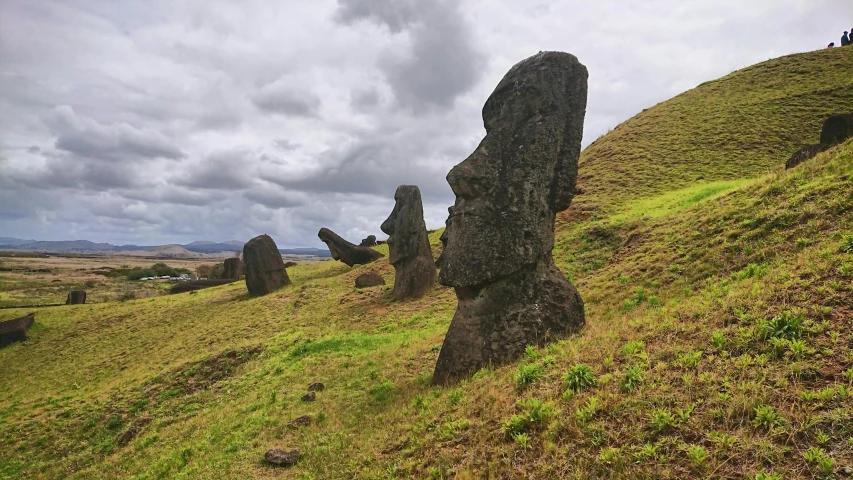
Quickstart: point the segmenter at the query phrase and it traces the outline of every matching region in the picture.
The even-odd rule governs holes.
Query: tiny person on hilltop
[[[826,48],[834,48],[835,45],[834,42],[830,42]]]
[[[841,46],[847,46],[851,44],[851,41],[848,35],[848,31],[844,31],[844,32],[841,38]]]

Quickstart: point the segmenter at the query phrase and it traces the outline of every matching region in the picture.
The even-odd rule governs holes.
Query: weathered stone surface
[[[189,292],[226,284],[235,282],[235,279],[208,279],[206,280],[192,280],[179,282],[173,285],[170,290],[170,294],[176,294]]]
[[[252,239],[244,245],[243,254],[243,265],[247,289],[251,295],[264,295],[291,283],[286,271],[281,255],[273,239],[267,235],[261,235]]]
[[[81,304],[85,304],[86,300],[86,292],[81,290],[73,290],[68,293],[67,298],[65,304],[68,305]]]
[[[284,263],[285,268],[289,268],[298,265],[298,263],[293,261],[289,261]]]
[[[226,279],[238,280],[242,274],[243,267],[242,262],[239,258],[234,257],[225,259],[224,264],[224,269],[221,278]]]
[[[395,269],[395,282],[392,295],[397,300],[422,297],[434,284],[436,277],[436,268],[433,260],[427,231],[423,216],[423,209],[420,191],[416,185],[400,185],[395,192],[395,208],[381,226],[381,230],[388,235],[389,259]]]
[[[808,145],[802,148],[790,156],[786,163],[786,169],[792,168],[826,150],[828,147],[821,144],[814,145]]]
[[[377,273],[372,271],[360,274],[355,280],[355,288],[365,288],[384,285],[386,284],[385,280]]]
[[[369,235],[369,236],[362,240],[359,246],[366,247],[372,247],[377,245],[376,239],[375,235]]]
[[[368,247],[357,246],[345,240],[327,228],[322,228],[318,233],[318,237],[329,247],[333,259],[341,261],[351,267],[358,264],[366,264],[385,256],[383,254]]]
[[[26,340],[26,332],[31,327],[34,322],[34,314],[30,313],[28,315],[14,319],[0,322],[0,347],[3,347],[14,342]]]
[[[265,460],[273,465],[284,466],[292,466],[297,462],[300,456],[299,450],[295,449],[289,450],[275,449],[271,449],[265,453]]]
[[[314,392],[323,391],[325,388],[324,384],[319,382],[315,382],[308,386],[307,390],[311,392]]]
[[[309,391],[309,392],[302,396],[301,399],[302,401],[307,402],[314,401],[316,398],[316,393],[313,391]]]
[[[294,430],[310,425],[312,421],[311,417],[307,415],[302,416],[298,417],[289,423],[288,426],[289,429]]]
[[[560,52],[541,52],[513,66],[500,82],[485,104],[483,114],[486,137],[469,157],[450,171],[446,178],[457,198],[450,210],[442,240],[443,251],[439,261],[439,282],[456,289],[458,306],[442,347],[433,376],[433,384],[444,384],[465,376],[488,364],[502,364],[518,358],[528,345],[541,345],[581,329],[585,322],[583,302],[577,291],[554,265],[552,255],[555,215],[569,206],[574,194],[587,97],[587,69],[572,55]]]
[[[825,120],[821,130],[820,143],[829,146],[842,143],[853,136],[853,114],[837,114],[829,117]]]

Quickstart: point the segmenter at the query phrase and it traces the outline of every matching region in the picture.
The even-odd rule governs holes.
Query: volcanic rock
[[[221,278],[226,279],[239,280],[240,276],[241,276],[243,267],[240,259],[235,257],[225,259],[224,264],[224,269]]]
[[[355,280],[355,288],[364,288],[385,285],[386,283],[384,279],[376,272],[371,271],[364,273],[360,274]]]
[[[478,147],[469,157],[450,171],[447,180],[456,196],[455,206],[451,207],[442,238],[443,250],[438,262],[440,283],[455,288],[458,305],[440,352],[432,380],[434,384],[447,384],[490,364],[499,365],[518,359],[529,345],[541,345],[580,330],[585,322],[583,301],[575,288],[556,267],[551,254],[554,244],[555,214],[569,207],[574,195],[587,97],[587,69],[572,55],[560,52],[541,52],[513,66],[487,100],[482,115],[487,134]]]
[[[416,185],[400,185],[395,192],[395,208],[381,226],[381,230],[390,236],[387,241],[389,248],[389,259],[395,269],[395,282],[392,295],[397,300],[422,297],[434,284],[436,276],[436,269],[423,216],[423,209],[420,191]]]
[[[86,292],[81,290],[73,290],[68,293],[67,298],[65,303],[66,305],[85,304],[86,298]]]
[[[251,295],[265,295],[281,287],[291,283],[286,271],[281,255],[273,239],[267,235],[261,235],[252,239],[244,245],[243,254],[243,265],[247,289]]]
[[[327,245],[332,255],[332,258],[340,261],[351,267],[360,264],[366,264],[385,256],[383,254],[368,247],[357,246],[345,240],[327,228],[322,228],[318,233],[318,237]]]
[[[31,327],[34,322],[34,314],[32,313],[25,316],[10,320],[0,322],[0,348],[14,342],[26,340],[26,332]]]

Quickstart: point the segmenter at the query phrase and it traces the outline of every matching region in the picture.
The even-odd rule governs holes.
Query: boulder
[[[14,319],[0,322],[0,348],[15,342],[26,340],[26,333],[34,322],[34,314],[30,313],[28,315]]]
[[[332,258],[340,261],[351,267],[360,264],[366,264],[385,256],[383,254],[368,247],[357,246],[345,240],[327,228],[322,228],[318,233],[318,237],[327,245],[332,255]]]
[[[786,170],[792,168],[826,150],[828,147],[821,144],[814,145],[808,145],[802,148],[793,154],[791,156],[787,161],[785,166]]]
[[[355,280],[355,288],[364,288],[385,285],[386,283],[384,279],[376,272],[371,271],[364,273],[360,274]]]
[[[822,127],[820,138],[820,143],[829,146],[842,143],[853,136],[853,114],[835,114],[826,119]]]
[[[285,268],[288,268],[299,265],[296,263],[298,262],[291,261],[289,261],[284,263]]]
[[[265,295],[275,290],[291,283],[286,271],[281,255],[273,239],[267,235],[261,235],[252,239],[244,245],[243,254],[243,265],[247,289],[251,295]]]
[[[837,114],[829,117],[824,121],[820,136],[820,143],[818,144],[804,146],[793,154],[786,162],[786,169],[792,168],[814,157],[820,153],[827,150],[833,146],[844,142],[848,139],[853,137],[853,114]]]
[[[436,277],[436,269],[423,216],[423,208],[419,187],[412,185],[400,185],[395,192],[395,208],[381,226],[381,230],[388,235],[389,259],[395,269],[395,282],[392,295],[397,300],[420,298],[433,287]]]
[[[86,300],[86,292],[81,290],[73,290],[68,293],[67,298],[65,303],[66,305],[85,304]]]
[[[310,402],[315,401],[316,397],[316,395],[315,391],[309,391],[309,392],[302,396],[301,399],[304,402]]]
[[[312,421],[311,417],[307,415],[302,416],[298,417],[289,423],[288,426],[289,429],[294,430],[310,425]]]
[[[372,247],[377,245],[376,239],[375,235],[369,235],[369,236],[362,240],[359,246],[366,247]]]
[[[275,449],[271,449],[266,452],[264,458],[268,463],[279,466],[292,466],[297,462],[300,456],[299,450],[295,449],[289,450]]]
[[[438,260],[440,284],[455,288],[458,305],[440,352],[433,376],[432,384],[446,384],[470,374],[488,365],[501,365],[518,359],[529,345],[542,345],[580,330],[586,324],[583,301],[575,288],[555,265],[552,256],[556,213],[569,207],[575,192],[587,96],[587,69],[572,55],[560,52],[541,52],[511,67],[487,100],[482,112],[486,135],[474,152],[449,172],[446,178],[457,199],[450,210],[442,238],[443,250]]]
[[[308,386],[307,390],[310,392],[316,392],[323,391],[325,388],[324,384],[319,382],[315,382]]]
[[[223,272],[221,278],[224,279],[239,280],[243,269],[242,262],[239,258],[234,257],[225,259]]]

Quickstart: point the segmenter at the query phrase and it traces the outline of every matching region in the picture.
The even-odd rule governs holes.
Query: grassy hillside
[[[788,173],[780,169],[791,150],[816,139],[823,114],[853,106],[839,103],[853,77],[853,48],[780,58],[724,77],[641,113],[589,147],[583,154],[583,195],[559,219],[555,260],[576,283],[586,303],[588,326],[581,334],[543,349],[533,349],[517,364],[479,371],[471,380],[446,388],[429,387],[430,374],[455,306],[453,291],[439,286],[419,302],[391,302],[393,270],[386,260],[352,269],[333,261],[289,268],[294,284],[269,296],[250,299],[241,283],[186,294],[117,303],[39,309],[30,341],[0,349],[0,478],[608,478],[822,478],[853,462],[853,242],[853,142],[834,148]],[[299,448],[304,455],[297,466],[285,470],[263,464],[263,452],[272,447]],[[376,269],[390,285],[358,291],[352,287],[356,275]],[[300,401],[309,383],[325,383],[315,402]],[[311,425],[291,428],[290,421],[310,414]],[[755,117],[732,115],[731,104]],[[430,236],[437,254],[439,231]]]

